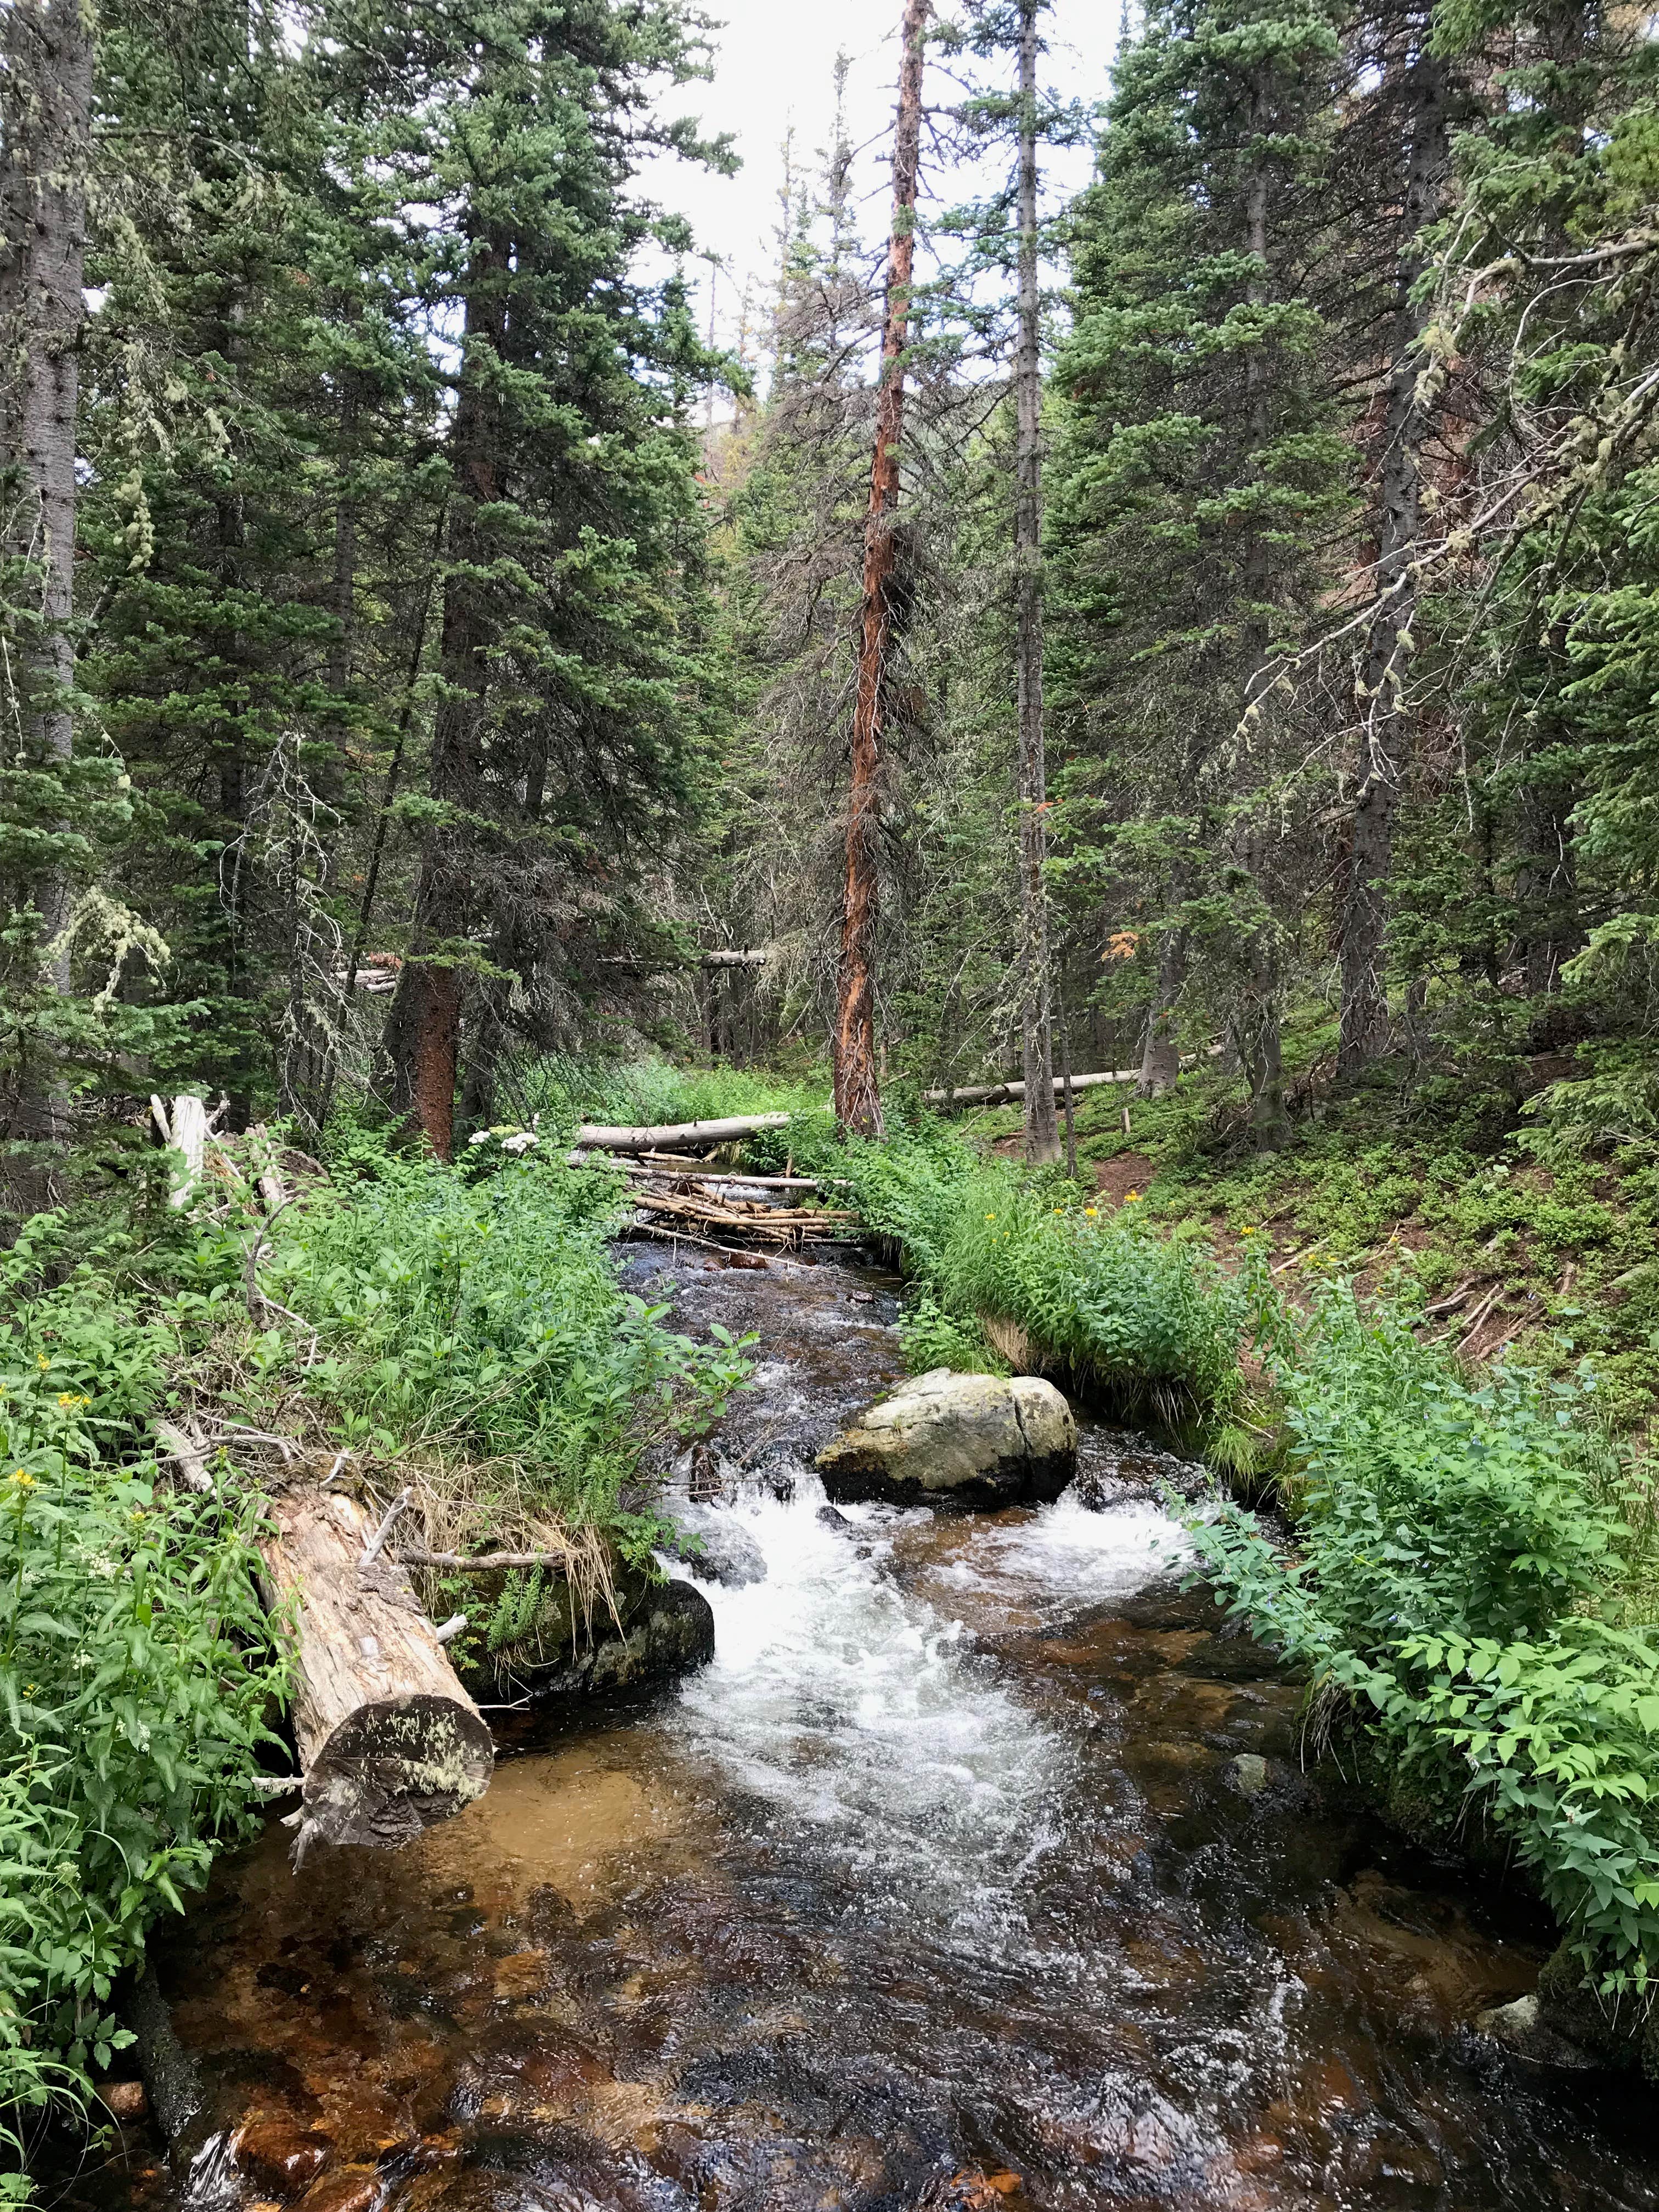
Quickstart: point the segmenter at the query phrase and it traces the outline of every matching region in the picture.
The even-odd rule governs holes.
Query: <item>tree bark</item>
[[[91,19],[82,0],[11,0],[0,40],[0,465],[5,472],[5,553],[11,561],[30,563],[39,579],[38,624],[21,640],[17,711],[25,756],[36,768],[60,771],[72,759],[73,574],[76,521],[77,345],[84,315],[82,288],[94,57]],[[41,915],[40,939],[51,981],[60,993],[70,989],[70,878],[62,866],[52,866],[27,890]],[[42,1137],[61,1136],[62,1101],[49,1076],[22,1102],[24,1126]]]
[[[491,635],[485,594],[475,572],[489,560],[478,525],[478,512],[505,497],[500,429],[483,357],[501,357],[504,349],[508,256],[502,240],[476,234],[468,270],[465,344],[453,439],[454,489],[449,503],[440,658],[444,688],[434,720],[429,789],[432,798],[458,809],[467,807],[481,775],[481,738],[489,677],[488,650]],[[430,829],[423,842],[410,952],[404,961],[386,1038],[392,1079],[392,1105],[444,1160],[452,1157],[464,972],[444,951],[466,934],[472,915],[472,889],[463,834],[452,821]]]
[[[1417,236],[1437,210],[1449,165],[1449,106],[1445,64],[1423,50],[1412,60],[1412,136],[1407,163],[1382,451],[1376,486],[1377,610],[1369,629],[1360,685],[1364,724],[1360,770],[1352,816],[1352,853],[1340,933],[1340,993],[1338,1076],[1352,1079],[1388,1048],[1390,1025],[1382,966],[1395,811],[1408,754],[1413,724],[1403,702],[1402,664],[1409,655],[1417,594],[1410,564],[1419,527],[1421,499],[1420,456],[1432,419],[1417,395],[1421,363],[1417,349],[1425,314],[1411,296],[1423,264]]]
[[[1149,1014],[1136,1096],[1149,1098],[1163,1097],[1174,1088],[1179,1072],[1180,1048],[1175,1028],[1175,1011],[1186,974],[1186,941],[1184,930],[1167,929],[1158,943],[1153,1000]]]
[[[846,845],[845,883],[834,1052],[834,1108],[842,1127],[877,1137],[883,1127],[875,1037],[874,938],[878,911],[878,853],[885,671],[890,631],[895,555],[892,517],[897,506],[920,144],[924,33],[932,0],[904,0],[893,173],[893,214],[887,267],[882,358],[866,522]]]
[[[464,1808],[486,1789],[493,1769],[493,1742],[487,1725],[456,1676],[402,1568],[383,1557],[367,1561],[365,1518],[351,1499],[309,1486],[279,1492],[270,1503],[276,1533],[263,1544],[268,1603],[294,1607],[297,1637],[292,1717],[304,1782],[295,1855],[297,1867],[313,1840],[394,1848]]]
[[[1038,0],[1019,0],[1018,343],[1016,362],[1016,632],[1021,921],[1021,1005],[1024,1152],[1028,1162],[1050,1164],[1060,1157],[1054,1089],[1050,959],[1044,865],[1047,846],[1042,670],[1040,299],[1038,273],[1036,98]]]

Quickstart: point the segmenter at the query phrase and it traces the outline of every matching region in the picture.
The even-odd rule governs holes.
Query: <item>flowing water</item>
[[[715,1273],[647,1248],[635,1274],[673,1282],[685,1325],[757,1328],[763,1367],[720,1436],[729,1512],[764,1560],[764,1578],[708,1590],[718,1620],[713,1665],[645,1709],[586,1714],[552,1737],[542,1716],[501,1715],[521,1741],[478,1805],[403,1853],[317,1852],[294,1880],[280,1827],[224,1866],[157,1962],[178,2035],[205,2084],[206,2108],[170,2164],[139,2129],[76,2191],[84,2203],[206,2212],[301,2203],[307,2212],[726,2212],[726,2208],[1230,2207],[1236,2212],[1474,2212],[1659,2206],[1650,2093],[1588,2077],[1527,2075],[1469,2033],[1473,2014],[1531,1987],[1549,1938],[1535,1917],[1390,1837],[1331,1772],[1304,1772],[1294,1689],[1179,1576],[1181,1535],[1159,1504],[1158,1478],[1191,1474],[1132,1436],[1090,1429],[1080,1486],[1048,1509],[955,1517],[867,1506],[827,1512],[811,1455],[847,1410],[897,1374],[892,1284],[849,1264]]]

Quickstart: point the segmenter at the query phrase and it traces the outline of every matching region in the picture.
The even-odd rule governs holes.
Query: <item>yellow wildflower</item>
[[[1138,1189],[1131,1188],[1125,1194],[1124,1204],[1138,1202],[1140,1195]]]
[[[1094,1218],[1097,1217],[1098,1208],[1091,1205],[1085,1206],[1084,1211],[1085,1218]]]
[[[88,1395],[65,1392],[58,1395],[57,1401],[60,1407],[68,1410],[76,1410],[90,1403]]]
[[[35,1478],[24,1468],[19,1468],[14,1469],[10,1477],[11,1483],[21,1491],[26,1491],[36,1486]]]
[[[996,1216],[994,1212],[988,1212],[985,1218],[988,1223],[994,1222]]]
[[[39,1353],[37,1357],[37,1367],[40,1371],[45,1372],[50,1368],[52,1363],[48,1357],[43,1353]]]

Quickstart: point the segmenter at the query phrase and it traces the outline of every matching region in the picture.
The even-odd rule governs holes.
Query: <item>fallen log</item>
[[[206,1468],[213,1446],[198,1433],[189,1433],[164,1420],[156,1420],[155,1426],[163,1456],[175,1463],[179,1478],[187,1487],[200,1493],[211,1493],[214,1486]]]
[[[960,1105],[1000,1104],[1023,1100],[1025,1087],[1023,1079],[1012,1079],[1006,1082],[988,1085],[958,1086],[952,1090],[936,1088],[923,1093],[924,1102],[929,1104],[950,1103]],[[1101,1087],[1139,1083],[1141,1071],[1131,1069],[1072,1075],[1068,1080],[1073,1093]],[[1192,1067],[1202,1058],[1218,1056],[1223,1048],[1214,1045],[1205,1053],[1183,1056],[1182,1066]],[[1059,1075],[1052,1079],[1056,1099],[1063,1097],[1068,1079]]]
[[[574,1130],[574,1145],[620,1152],[640,1153],[654,1152],[688,1143],[714,1146],[758,1133],[766,1129],[787,1127],[791,1116],[783,1113],[768,1113],[670,1125],[630,1127],[617,1126],[582,1124]]]
[[[1025,1087],[1023,1080],[1017,1079],[988,1085],[959,1086],[951,1091],[942,1089],[930,1090],[922,1095],[928,1104],[951,1103],[960,1105],[1004,1103],[1023,1099]],[[1139,1070],[1104,1072],[1071,1077],[1072,1092],[1138,1081]],[[1062,1096],[1066,1087],[1064,1078],[1055,1078],[1053,1086],[1057,1097]]]
[[[313,1840],[396,1848],[480,1796],[491,1778],[494,1755],[490,1730],[455,1674],[401,1565],[366,1556],[369,1541],[363,1514],[350,1498],[307,1485],[278,1491],[269,1502],[275,1532],[262,1543],[265,1601],[271,1610],[293,1607],[296,1632],[292,1716],[304,1784],[294,1857],[296,1871]]]
[[[707,969],[731,969],[759,968],[767,964],[769,956],[764,950],[731,950],[703,952],[701,957],[702,964]]]

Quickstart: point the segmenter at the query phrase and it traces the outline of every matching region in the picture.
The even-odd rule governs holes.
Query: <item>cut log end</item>
[[[411,1692],[366,1703],[352,1712],[313,1753],[305,1775],[298,1856],[313,1840],[392,1849],[412,1841],[428,1826],[453,1816],[483,1793],[493,1772],[494,1747],[488,1726],[471,1705],[428,1692]]]
[[[433,1625],[396,1562],[370,1554],[365,1518],[351,1499],[316,1487],[280,1492],[270,1503],[275,1530],[263,1545],[269,1596],[292,1613],[296,1631],[292,1709],[303,1787],[295,1856],[296,1869],[315,1842],[396,1849],[463,1809],[486,1790],[494,1766],[489,1729],[457,1677]]]

